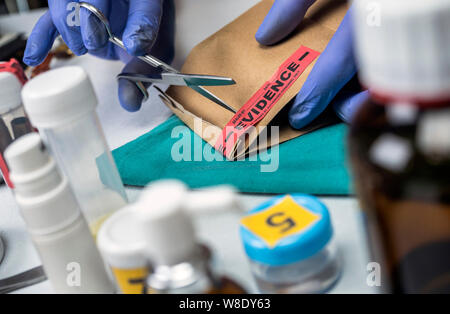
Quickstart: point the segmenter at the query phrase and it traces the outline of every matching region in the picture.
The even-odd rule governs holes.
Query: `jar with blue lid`
[[[328,209],[315,197],[301,194],[276,197],[262,204],[248,213],[241,221],[240,232],[244,247],[250,261],[252,272],[259,288],[262,293],[325,293],[338,281],[340,274],[341,264],[336,246],[333,240],[333,229]]]

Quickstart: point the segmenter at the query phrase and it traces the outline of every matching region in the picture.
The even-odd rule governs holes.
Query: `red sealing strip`
[[[251,127],[255,125],[265,117],[266,115],[313,61],[320,55],[320,53],[305,46],[302,46],[280,66],[276,72],[245,104],[233,117],[224,128],[221,135],[215,145],[215,149],[221,152],[224,156],[228,156],[234,149],[239,138]]]
[[[8,168],[5,161],[4,160],[2,154],[0,154],[0,169],[3,175],[3,177],[7,185],[12,189],[14,188],[14,186],[10,179]]]
[[[21,65],[20,64],[16,59],[12,59],[8,62],[1,62],[0,65],[0,72],[9,72],[15,75],[22,85],[24,85],[27,81],[28,80]]]

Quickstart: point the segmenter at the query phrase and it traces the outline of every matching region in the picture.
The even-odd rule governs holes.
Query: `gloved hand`
[[[316,118],[331,104],[339,117],[346,122],[350,122],[353,115],[357,109],[368,97],[368,92],[353,88],[352,82],[357,72],[357,68],[353,51],[352,8],[350,8],[337,31],[322,54],[321,54],[309,76],[295,100],[289,114],[289,120],[292,127],[300,129],[306,126]],[[309,7],[313,4],[316,0],[276,0],[255,36],[258,42],[265,45],[271,45],[276,43],[292,32],[302,20]]]
[[[48,0],[49,11],[42,16],[35,26],[28,40],[24,58],[25,63],[32,66],[42,63],[50,50],[56,37],[60,34],[70,49],[77,55],[82,55],[88,53],[106,59],[121,59],[126,65],[123,72],[147,74],[157,70],[134,57],[149,53],[167,63],[173,61],[174,51],[174,4],[172,0],[83,0],[99,8],[108,19],[113,33],[123,40],[127,52],[109,42],[106,30],[97,17],[84,8],[79,8],[79,22],[73,0]],[[134,83],[122,78],[119,82],[119,99],[123,108],[129,111],[136,111],[140,109],[144,96]]]

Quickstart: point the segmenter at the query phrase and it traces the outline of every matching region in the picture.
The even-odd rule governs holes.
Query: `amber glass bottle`
[[[355,178],[355,183],[362,207],[368,211],[373,239],[373,247],[379,246],[374,241],[381,239],[384,252],[386,270],[390,274],[394,291],[403,292],[450,292],[450,133],[446,137],[448,142],[447,148],[433,147],[431,133],[444,131],[450,132],[450,99],[447,103],[435,107],[415,105],[408,108],[401,108],[404,104],[389,104],[372,100],[365,104],[354,119],[350,135],[350,152]],[[389,117],[391,111],[412,110],[410,121],[396,121]],[[448,124],[440,127],[432,124],[436,122]]]
[[[378,1],[381,25],[369,25],[367,0],[355,2],[356,47],[362,81],[369,89],[371,97],[361,108],[353,119],[349,139],[350,158],[353,170],[356,190],[361,205],[367,214],[374,261],[382,265],[381,271],[388,276],[392,292],[409,293],[450,293],[450,41],[450,29],[441,23],[450,18],[450,2],[437,0],[429,1]]]

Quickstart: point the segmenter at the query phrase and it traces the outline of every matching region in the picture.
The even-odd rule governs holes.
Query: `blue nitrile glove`
[[[345,122],[349,122],[356,110],[368,97],[368,92],[353,88],[348,84],[357,73],[357,68],[353,51],[352,17],[352,8],[350,8],[340,26],[323,53],[320,56],[309,76],[295,100],[289,114],[289,119],[291,126],[297,129],[305,127],[322,113],[327,107],[331,103],[338,116]],[[301,21],[309,8],[316,0],[276,0],[270,11],[257,32],[255,37],[261,44],[268,45],[274,44],[282,39],[292,32]]]
[[[106,30],[97,17],[84,8],[79,8],[79,21],[76,12],[76,2],[82,1],[58,0],[48,0],[49,11],[43,15],[35,26],[28,40],[24,58],[25,63],[32,66],[42,63],[51,48],[56,37],[60,34],[70,49],[77,55],[89,53],[98,57],[108,59],[119,59],[126,63],[124,72],[146,74],[150,73],[156,69],[133,57],[149,53],[167,63],[172,61],[174,54],[174,4],[172,0],[83,0],[99,8],[109,20],[113,33],[123,40],[128,53],[109,42]],[[129,111],[136,111],[140,109],[144,96],[134,83],[121,79],[119,83],[119,97],[122,107]]]

